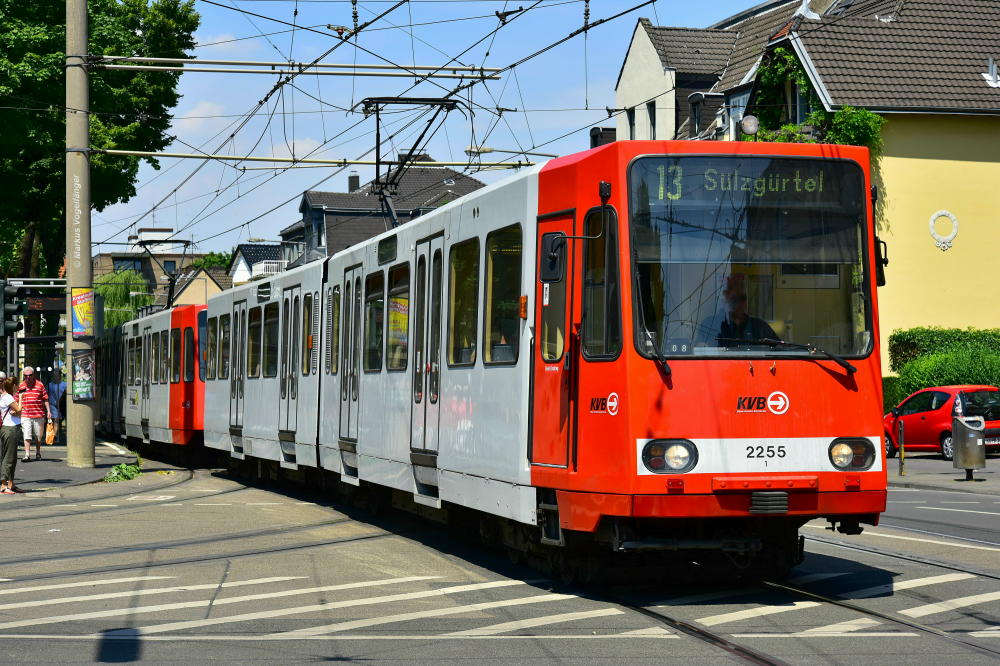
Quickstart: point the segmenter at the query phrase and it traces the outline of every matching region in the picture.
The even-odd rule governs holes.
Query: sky
[[[364,65],[508,67],[580,29],[588,3],[590,24],[640,5],[640,0],[411,0],[378,19],[396,0],[357,0],[358,24],[378,18],[349,42],[337,37],[336,26],[353,27],[352,0],[195,0],[201,20],[191,55],[197,59],[267,62],[311,62],[336,46],[321,62]],[[657,0],[566,41],[502,73],[499,80],[480,82],[458,96],[464,102],[428,125],[434,110],[416,106],[390,106],[382,115],[383,158],[408,150],[428,126],[427,154],[438,161],[469,161],[464,149],[473,145],[493,147],[497,152],[482,155],[481,162],[546,158],[505,154],[498,151],[527,151],[566,155],[589,148],[589,127],[614,126],[605,109],[614,106],[614,84],[639,17],[649,18],[655,25],[702,28],[755,4],[754,0],[717,0],[709,2]],[[411,72],[399,68],[395,77],[319,76],[308,70],[267,97],[279,79],[275,74],[185,73],[180,78],[181,99],[174,111],[170,152],[324,159],[375,159],[375,119],[354,108],[366,96],[443,97],[462,81],[444,79],[415,82]],[[144,163],[140,170],[136,197],[92,214],[93,253],[115,251],[137,227],[171,227],[178,238],[193,241],[190,252],[227,251],[252,239],[278,241],[280,230],[299,219],[298,205],[305,190],[345,192],[349,173],[357,170],[364,184],[375,176],[371,166],[303,166],[275,169],[276,163],[161,158],[159,171]],[[510,171],[455,167],[489,184],[509,175]],[[495,13],[510,12],[503,25]]]

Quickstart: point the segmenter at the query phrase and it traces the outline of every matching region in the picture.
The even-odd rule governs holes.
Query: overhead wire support
[[[302,70],[314,68],[384,70],[427,71],[444,71],[454,73],[468,72],[480,75],[499,72],[501,68],[491,68],[459,65],[441,66],[400,66],[392,64],[374,63],[369,64],[269,61],[202,59],[125,56],[108,55],[91,55],[92,64],[107,68],[104,62],[119,63],[182,64],[200,64],[209,65],[275,67],[287,67],[298,70]]]
[[[164,152],[118,150],[106,149],[95,149],[90,152],[111,155],[125,155],[145,157],[237,161],[258,162],[268,162],[290,164],[313,164],[333,166],[347,166],[351,165],[374,166],[380,161],[374,160],[329,159],[231,155]],[[412,166],[433,167],[447,167],[468,166],[468,161],[423,161],[408,163]],[[523,161],[490,163],[486,165],[496,168],[521,168],[534,165],[534,162]],[[387,165],[403,164],[406,160],[383,160],[379,163]],[[165,242],[172,239],[166,239],[159,242]]]
[[[190,72],[236,74],[260,74],[286,76],[299,74],[302,70],[250,69],[228,68],[210,68],[175,66],[137,65],[108,65],[100,64],[99,68],[114,70]],[[323,76],[346,76],[355,77],[362,76],[395,78],[412,78],[413,74],[400,72],[351,70],[349,71],[312,71],[312,75]],[[500,80],[499,74],[483,75],[469,73],[465,74],[450,74],[432,73],[422,74],[421,78],[451,79]]]

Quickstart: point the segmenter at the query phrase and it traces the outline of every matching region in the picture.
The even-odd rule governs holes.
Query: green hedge
[[[937,327],[918,327],[909,329],[896,330],[890,335],[888,343],[889,351],[889,364],[892,371],[902,374],[905,365],[918,358],[928,355],[946,353],[954,351],[979,349],[984,352],[1000,353],[1000,329],[949,329]]]
[[[883,380],[883,413],[887,412],[900,403],[908,394],[902,392],[900,385],[900,378],[896,376],[886,376],[882,378]]]
[[[979,348],[974,348],[923,356],[908,363],[904,366],[894,387],[899,399],[925,387],[960,384],[982,384],[1000,386],[1000,354]]]

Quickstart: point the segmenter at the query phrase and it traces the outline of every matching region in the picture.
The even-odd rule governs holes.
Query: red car
[[[894,457],[898,449],[897,437],[900,421],[904,429],[905,448],[909,451],[931,451],[940,452],[946,460],[952,460],[954,452],[952,442],[952,419],[955,414],[970,416],[983,416],[986,420],[984,438],[987,449],[1000,447],[1000,388],[986,385],[956,385],[932,387],[913,393],[884,416],[885,444],[887,457]]]

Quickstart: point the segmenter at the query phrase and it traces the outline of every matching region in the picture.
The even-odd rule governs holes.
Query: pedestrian
[[[31,445],[35,446],[35,460],[41,460],[40,445],[44,435],[46,418],[50,417],[49,397],[46,388],[37,378],[33,369],[29,366],[24,368],[23,375],[24,379],[18,389],[21,412],[20,416],[24,439],[25,455],[22,461],[27,462],[31,460]]]
[[[14,486],[14,475],[21,436],[21,431],[19,414],[21,410],[20,406],[14,396],[15,387],[13,378],[4,378],[0,383],[0,431],[0,494],[10,495],[21,491]]]
[[[48,385],[48,394],[49,410],[51,415],[50,422],[55,427],[56,439],[55,444],[59,445],[63,444],[62,437],[61,422],[65,417],[64,401],[67,384],[62,378],[61,370],[57,368],[51,376],[52,380]]]

